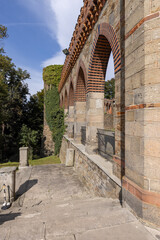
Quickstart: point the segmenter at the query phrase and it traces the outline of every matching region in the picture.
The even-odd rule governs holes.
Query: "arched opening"
[[[75,95],[75,119],[74,130],[75,128],[74,140],[78,143],[80,143],[85,144],[86,138],[86,81],[83,69],[80,66],[77,78],[77,81]]]
[[[111,52],[111,48],[109,43],[105,36],[101,35],[99,35],[99,37],[97,41],[93,55],[91,58],[89,70],[89,75],[88,79],[87,92],[95,92],[104,93],[104,87],[106,71],[107,66],[109,58]]]
[[[102,153],[105,157],[109,158],[110,156],[112,160],[115,153],[115,134],[112,130],[112,133],[109,133],[109,136],[104,136],[106,135],[104,127],[104,111],[105,107],[108,108],[108,112],[112,113],[112,107],[109,108],[112,105],[110,101],[106,102],[104,99],[104,92],[106,73],[107,68],[111,52],[113,53],[114,65],[114,71],[116,76],[121,69],[121,59],[118,41],[115,33],[112,27],[108,24],[104,23],[104,24],[99,25],[97,30],[97,34],[93,43],[89,65],[88,77],[87,90],[87,128],[86,134],[87,140],[86,150],[90,155],[97,151]],[[110,145],[109,152],[108,149],[106,155],[106,148]]]
[[[114,66],[114,62],[113,55],[112,51],[111,51],[109,59],[106,70],[105,81],[104,92],[104,96],[105,104],[109,105],[108,106],[108,107],[104,112],[104,128],[105,130],[114,132],[115,130],[115,79]]]
[[[73,138],[74,136],[74,90],[73,85],[71,80],[69,91],[69,101],[68,116],[68,137]]]
[[[65,115],[68,111],[68,100],[67,91],[65,91],[64,102],[63,106],[64,104],[64,107]]]
[[[86,102],[86,85],[85,80],[84,73],[81,67],[80,67],[78,75],[77,83],[76,88],[75,101],[78,102]]]
[[[69,106],[74,106],[74,91],[72,81],[70,85],[69,96]]]

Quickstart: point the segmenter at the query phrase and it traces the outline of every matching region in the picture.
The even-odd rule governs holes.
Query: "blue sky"
[[[0,18],[0,24],[7,26],[9,37],[2,42],[4,48],[9,57],[11,57],[16,66],[27,70],[31,75],[31,79],[27,80],[29,88],[31,94],[34,94],[38,91],[43,88],[42,73],[43,67],[53,64],[63,64],[65,57],[62,52],[62,49],[68,48],[80,10],[83,4],[83,0],[0,0],[1,11]],[[111,69],[108,73],[108,80],[113,76],[113,61],[111,58],[110,69]]]

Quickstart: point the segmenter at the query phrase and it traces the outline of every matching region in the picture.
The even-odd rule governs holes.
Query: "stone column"
[[[81,143],[81,128],[82,126],[86,126],[86,102],[75,102],[75,107],[74,122],[74,138],[75,142],[80,143]]]
[[[29,148],[27,147],[22,147],[18,150],[20,151],[20,160],[19,158],[20,166],[19,167],[21,168],[26,167],[30,164],[28,162]]]
[[[64,117],[65,115],[64,120],[66,127],[67,125],[66,130],[66,134],[68,131],[68,108],[65,108],[64,111]]]
[[[138,1],[136,5],[131,1],[127,1],[126,10],[125,29],[125,33],[127,37],[125,41],[125,100],[126,109],[125,120],[125,176],[123,180],[123,198],[127,203],[136,213],[140,217],[159,226],[160,224],[160,152],[160,76],[159,59],[160,53],[158,49],[158,45],[160,41],[159,31],[160,21],[158,10],[159,5],[159,1]],[[145,22],[141,25],[137,23],[144,21]]]
[[[74,136],[74,106],[69,106],[68,122],[68,127],[67,131],[68,135],[69,138],[73,138]]]
[[[86,113],[86,152],[89,154],[95,154],[97,151],[98,145],[97,132],[97,128],[103,129],[104,127],[104,93],[101,93],[91,92],[87,94]]]
[[[4,186],[6,193],[6,198],[7,202],[13,203],[12,202],[14,201],[15,197],[15,185],[16,167],[5,167],[0,169],[0,187]],[[0,193],[0,202],[2,203],[4,200],[4,194],[2,190]]]

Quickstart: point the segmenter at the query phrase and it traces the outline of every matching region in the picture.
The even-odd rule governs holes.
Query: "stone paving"
[[[122,208],[118,200],[99,198],[91,195],[80,182],[73,168],[67,168],[63,165],[59,164],[57,165],[50,165],[30,167],[17,171],[16,187],[17,185],[17,199],[14,203],[11,208],[5,211],[0,210],[0,240],[73,240],[142,240],[149,240],[160,239],[159,231],[153,230],[152,233],[145,228],[126,208]]]

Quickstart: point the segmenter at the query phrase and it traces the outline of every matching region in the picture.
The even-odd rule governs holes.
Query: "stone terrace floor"
[[[63,165],[53,165],[37,166],[19,170],[16,174],[17,195],[18,197],[10,209],[4,211],[0,210],[0,240],[136,240],[149,240],[160,239],[160,235],[158,231],[145,228],[126,208],[122,208],[118,200],[99,198],[92,195],[86,190],[79,180],[78,177],[72,168],[67,168]]]

